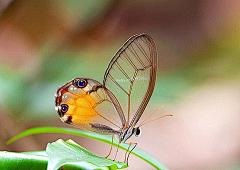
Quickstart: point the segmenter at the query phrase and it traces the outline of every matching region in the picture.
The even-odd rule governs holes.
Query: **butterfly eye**
[[[67,104],[63,104],[62,103],[61,108],[62,113],[66,113],[68,110],[68,105]]]
[[[82,88],[86,87],[88,83],[87,80],[83,79],[75,79],[75,83],[77,87]]]
[[[141,132],[140,127],[136,127],[138,128],[135,128],[135,135],[136,137],[140,136]]]

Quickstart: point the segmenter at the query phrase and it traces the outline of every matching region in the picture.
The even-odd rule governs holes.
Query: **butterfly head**
[[[137,136],[136,137],[140,136],[141,132],[140,127],[134,127],[136,128],[131,127],[123,129],[122,133],[119,135],[119,140],[124,143],[133,135]]]

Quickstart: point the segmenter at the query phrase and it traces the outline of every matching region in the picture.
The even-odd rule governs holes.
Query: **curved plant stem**
[[[60,133],[76,135],[85,137],[93,139],[110,144],[112,144],[112,139],[110,136],[102,135],[95,133],[79,130],[66,128],[50,127],[38,127],[36,128],[29,129],[25,131],[24,131],[16,136],[7,141],[7,144],[10,144],[15,141],[23,137],[36,134],[45,133]],[[167,168],[155,158],[147,153],[139,149],[135,148],[132,152],[132,154],[136,155],[138,157],[147,162],[157,169],[167,170]],[[126,150],[128,149],[128,145],[126,144],[122,144],[118,147],[124,150]],[[118,142],[114,140],[113,144],[114,146],[118,146]]]

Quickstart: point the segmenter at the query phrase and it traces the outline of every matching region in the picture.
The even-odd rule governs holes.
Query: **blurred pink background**
[[[138,33],[147,33],[155,40],[158,49],[159,61],[158,77],[153,96],[146,111],[151,113],[161,105],[165,106],[159,111],[158,116],[171,113],[174,117],[168,117],[148,124],[142,127],[142,135],[132,141],[138,141],[137,146],[155,157],[171,170],[182,169],[187,170],[240,169],[240,69],[240,10],[240,1],[207,0],[159,1],[155,0],[125,1],[114,0],[84,1],[65,0],[53,1],[1,0],[0,5],[0,110],[1,119],[0,128],[0,150],[15,151],[26,151],[45,150],[46,144],[61,138],[66,140],[70,138],[91,151],[102,156],[107,156],[110,146],[94,140],[69,135],[55,134],[43,134],[26,137],[17,141],[10,145],[6,145],[6,141],[28,128],[46,126],[71,127],[61,122],[54,108],[54,92],[65,82],[75,77],[87,77],[95,79],[101,82],[108,63],[119,47],[131,36]],[[154,168],[131,154],[128,169],[154,169]],[[117,156],[120,161],[124,156],[124,150]]]

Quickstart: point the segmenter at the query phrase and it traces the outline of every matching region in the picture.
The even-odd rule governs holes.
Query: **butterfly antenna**
[[[144,124],[146,124],[144,122],[152,116],[159,110],[164,106],[162,105],[158,108],[151,114],[139,125],[139,127],[143,125]]]
[[[164,117],[170,116],[174,116],[172,115],[165,115],[160,117],[149,121],[141,124],[141,126],[142,126],[148,123],[155,121]],[[140,127],[140,126],[139,125],[139,127]]]

